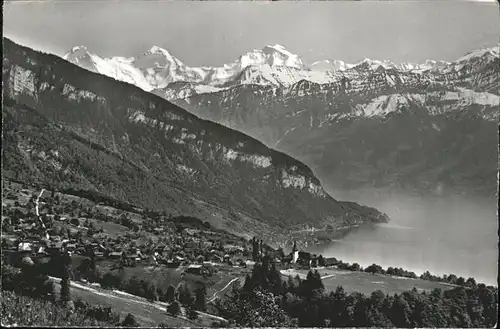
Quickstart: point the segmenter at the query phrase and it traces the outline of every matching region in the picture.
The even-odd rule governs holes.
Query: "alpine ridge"
[[[258,233],[272,240],[281,234],[283,228],[302,227],[306,222],[320,227],[327,224],[337,227],[358,225],[366,221],[385,222],[389,218],[375,209],[348,202],[338,202],[325,192],[320,182],[306,165],[282,153],[272,150],[253,138],[215,123],[203,120],[163,99],[133,86],[82,69],[55,56],[37,52],[4,38],[3,80],[5,101],[3,114],[5,143],[3,173],[8,176],[19,177],[51,186],[96,192],[133,204],[174,214],[195,215],[205,219],[217,226],[241,233]],[[89,59],[84,50],[77,58]]]
[[[499,114],[499,46],[474,50],[452,62],[428,60],[420,64],[402,63],[365,59],[355,64],[329,60],[314,63],[309,67],[279,46],[272,46],[241,56],[236,62],[213,71],[224,72],[224,83],[178,76],[175,81],[148,88],[152,93],[171,101],[203,118],[240,130],[272,147],[297,157],[312,167],[329,189],[355,189],[368,187],[387,188],[399,188],[438,193],[455,191],[492,196],[495,192],[496,157],[496,133]],[[265,54],[275,54],[281,61],[270,60]],[[159,63],[158,72],[165,69]],[[447,141],[455,147],[450,148]]]
[[[423,72],[378,68],[372,71],[367,60],[364,70],[354,67],[344,70],[336,82],[319,84],[304,79],[288,87],[280,87],[242,84],[217,92],[205,93],[174,99],[175,103],[204,118],[218,122],[247,133],[271,146],[290,154],[309,164],[330,190],[348,190],[368,188],[402,190],[414,193],[465,194],[491,198],[495,196],[497,159],[497,126],[500,115],[499,68],[498,48],[488,48],[472,52],[449,64],[436,63],[435,67]]]
[[[338,84],[345,80],[357,80],[377,72],[400,76],[417,75],[419,79],[439,83],[450,83],[449,78],[462,74],[472,65],[498,58],[499,47],[482,48],[471,52],[453,62],[427,60],[422,63],[403,63],[397,64],[387,60],[374,60],[366,58],[352,65],[339,60],[324,60],[307,65],[297,55],[290,52],[281,45],[277,44],[272,46],[266,46],[260,50],[254,50],[241,56],[232,63],[226,64],[221,67],[189,67],[161,47],[155,46],[134,58],[115,57],[103,58],[89,52],[84,46],[74,47],[63,58],[86,69],[126,82],[134,84],[147,91],[151,91],[167,99],[183,99],[193,95],[218,91],[243,84],[248,85],[252,84],[282,88],[287,88],[303,80],[319,84]],[[176,83],[183,83],[185,87],[180,92],[176,91]]]

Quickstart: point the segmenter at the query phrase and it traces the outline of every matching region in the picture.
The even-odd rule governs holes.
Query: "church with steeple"
[[[294,264],[296,263],[299,257],[299,253],[296,243],[296,241],[294,241],[294,245],[293,246],[291,256],[292,254],[292,259],[291,263]]]

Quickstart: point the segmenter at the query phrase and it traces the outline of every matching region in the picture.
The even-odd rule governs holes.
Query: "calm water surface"
[[[391,219],[390,223],[360,227],[342,239],[327,245],[311,247],[309,251],[318,252],[326,256],[332,256],[351,263],[356,262],[363,266],[375,263],[385,267],[401,267],[419,274],[426,270],[439,275],[452,273],[466,278],[472,276],[479,282],[497,286],[498,254],[498,228],[496,200],[472,200],[468,198],[428,198],[398,195],[394,196],[350,195],[340,199],[349,199],[373,206],[388,214]]]

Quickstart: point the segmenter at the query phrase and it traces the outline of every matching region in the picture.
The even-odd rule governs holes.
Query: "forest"
[[[367,296],[358,292],[347,294],[340,285],[335,291],[326,292],[318,272],[309,271],[306,280],[290,277],[286,281],[282,280],[279,272],[274,266],[264,259],[261,265],[255,267],[251,276],[247,276],[244,286],[233,290],[229,296],[216,304],[219,315],[229,319],[231,325],[247,327],[288,326],[313,327],[397,327],[401,328],[420,327],[493,327],[497,322],[498,288],[472,282],[467,286],[461,286],[445,291],[438,289],[428,292],[415,289],[400,294],[388,295],[378,290]]]

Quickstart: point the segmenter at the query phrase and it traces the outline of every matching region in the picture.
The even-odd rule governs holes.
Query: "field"
[[[192,292],[197,286],[205,285],[207,289],[207,299],[211,297],[215,292],[226,286],[229,282],[235,278],[239,278],[244,279],[247,272],[243,269],[239,268],[227,268],[223,266],[219,267],[219,271],[211,276],[204,277],[199,275],[189,274],[183,274],[186,267],[182,266],[175,268],[168,268],[162,265],[157,266],[147,266],[127,267],[123,269],[124,275],[123,279],[128,280],[134,276],[149,282],[156,282],[157,286],[162,287],[166,289],[170,284],[176,287],[183,281],[187,282],[191,286]],[[112,263],[106,261],[101,261],[97,264],[103,267],[104,272],[109,271]],[[116,273],[120,270],[112,270],[112,272]],[[105,268],[104,264],[107,264],[108,269]]]
[[[97,305],[110,306],[116,312],[120,314],[122,320],[128,313],[133,314],[138,322],[143,326],[158,326],[161,322],[171,327],[177,327],[210,326],[212,322],[216,321],[215,317],[205,316],[200,316],[197,320],[193,321],[178,317],[169,316],[166,312],[166,303],[152,303],[143,298],[136,296],[113,290],[107,290],[91,286],[77,282],[71,282],[71,294],[73,299],[79,298],[90,303],[94,303]],[[60,279],[52,278],[55,283],[55,290],[58,295],[60,288],[59,283]]]
[[[347,293],[356,291],[364,294],[369,295],[376,290],[380,290],[387,294],[400,293],[411,290],[415,287],[418,290],[424,290],[429,291],[435,288],[446,289],[450,289],[456,286],[449,284],[418,279],[413,279],[361,272],[344,271],[332,268],[318,269],[326,290],[335,290],[338,286],[342,286]],[[298,270],[293,275],[299,273],[301,277],[306,277],[308,270]]]

